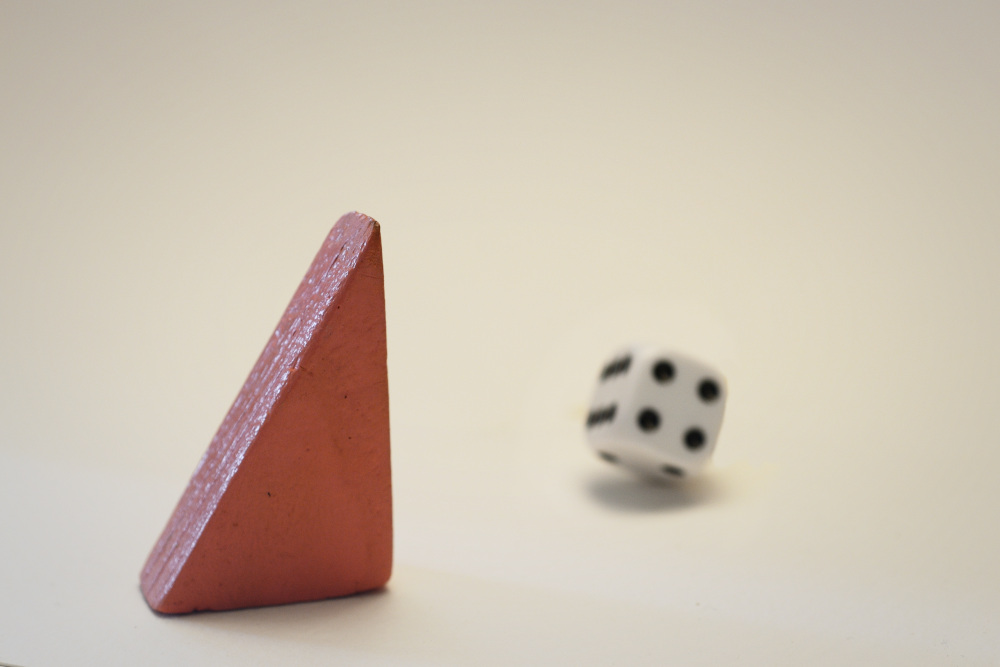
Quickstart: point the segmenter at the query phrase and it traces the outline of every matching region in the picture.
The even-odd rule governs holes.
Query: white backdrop
[[[1000,658],[999,487],[1000,318],[995,304],[1000,274],[1000,10],[968,3],[424,3],[176,3],[162,7],[90,2],[87,6],[14,2],[0,5],[0,510],[0,661],[29,667],[70,664],[768,664],[995,664]],[[342,600],[172,619],[152,615],[138,593],[138,571],[201,455],[331,224],[354,208],[381,221],[385,257],[396,526],[396,570],[385,592]],[[715,362],[728,376],[731,396],[715,462],[703,478],[680,487],[646,487],[589,456],[581,432],[590,385],[607,353],[633,339],[677,346]]]

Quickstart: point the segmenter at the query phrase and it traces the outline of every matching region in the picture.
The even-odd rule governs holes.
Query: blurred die
[[[726,379],[713,367],[680,353],[644,346],[632,346],[615,355],[603,368],[591,401],[586,423],[587,444],[603,459],[648,477],[677,479],[693,475],[705,467],[713,454],[723,420],[727,391]]]

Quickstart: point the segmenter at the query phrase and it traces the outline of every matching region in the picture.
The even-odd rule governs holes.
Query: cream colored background
[[[997,289],[1000,284],[1000,11],[988,3],[354,3],[0,4],[0,504],[0,660],[28,667],[73,664],[996,664],[1000,659],[1000,437]],[[352,208],[372,215],[384,225],[398,567],[385,593],[320,603],[172,619],[153,616],[137,591],[138,571],[195,465],[331,224]],[[731,396],[715,463],[704,478],[680,488],[645,487],[592,458],[583,446],[581,422],[592,380],[607,353],[633,338],[682,347],[716,362],[729,377]]]

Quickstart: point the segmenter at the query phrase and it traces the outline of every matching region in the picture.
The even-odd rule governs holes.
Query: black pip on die
[[[644,475],[662,478],[681,478],[695,474],[707,464],[713,453],[723,419],[727,389],[725,380],[716,369],[684,355],[654,348],[634,346],[616,355],[602,369],[587,417],[586,430],[588,443],[601,458]]]

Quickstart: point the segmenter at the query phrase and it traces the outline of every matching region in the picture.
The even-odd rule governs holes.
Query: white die
[[[695,474],[705,466],[712,456],[723,420],[727,391],[726,379],[714,368],[680,353],[643,346],[632,346],[615,355],[603,368],[590,405],[586,423],[587,443],[604,459],[646,476],[677,479]]]

